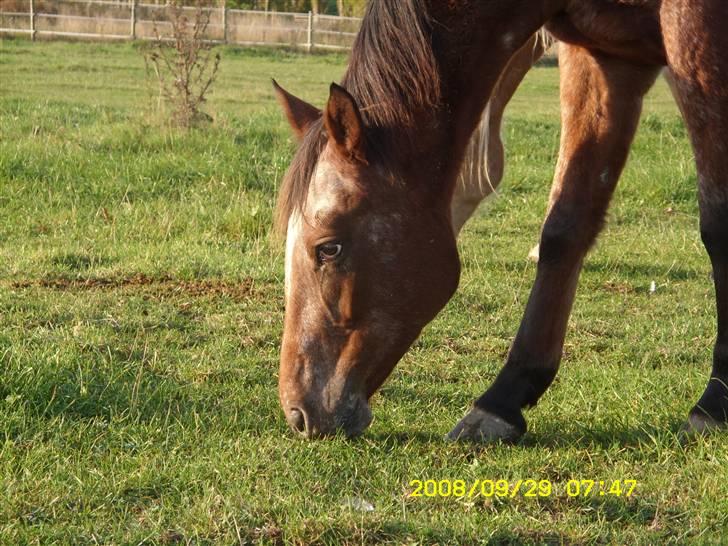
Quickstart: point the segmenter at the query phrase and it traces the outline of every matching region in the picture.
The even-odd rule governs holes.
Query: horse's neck
[[[467,146],[486,106],[509,60],[536,32],[543,24],[547,15],[545,4],[557,5],[550,0],[532,1],[530,10],[526,8],[527,2],[481,2],[428,0],[433,22],[433,44],[440,71],[442,90],[442,106],[434,112],[423,112],[420,124],[415,129],[421,160],[412,162],[443,182],[444,197],[449,203]]]

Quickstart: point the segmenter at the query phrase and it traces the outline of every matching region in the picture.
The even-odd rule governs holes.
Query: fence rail
[[[132,0],[0,0],[0,34],[26,34],[31,38],[60,36],[65,37],[122,40],[145,40],[171,37],[168,6],[148,3]],[[310,51],[314,49],[348,50],[352,45],[361,21],[357,18],[298,13],[268,12],[216,8],[201,8],[209,17],[209,24],[204,38],[210,42],[244,45],[274,45],[300,48]],[[193,12],[198,8],[186,7],[182,10]]]

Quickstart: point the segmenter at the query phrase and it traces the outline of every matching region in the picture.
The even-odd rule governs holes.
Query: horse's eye
[[[316,254],[317,258],[320,263],[324,263],[331,262],[339,258],[343,250],[343,245],[339,243],[333,242],[328,242],[322,244],[318,246],[316,250]]]

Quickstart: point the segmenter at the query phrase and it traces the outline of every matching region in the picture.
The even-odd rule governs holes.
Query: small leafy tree
[[[155,38],[144,51],[144,55],[148,77],[153,71],[159,86],[159,92],[171,108],[171,122],[186,129],[212,119],[200,109],[218,73],[220,61],[220,54],[212,51],[212,45],[204,38],[210,22],[210,11],[204,9],[200,1],[192,8],[184,8],[182,0],[172,0],[166,7],[168,23],[172,26],[169,35],[162,35],[155,21]]]

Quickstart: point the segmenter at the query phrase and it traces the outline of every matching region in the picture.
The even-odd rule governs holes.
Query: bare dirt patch
[[[625,295],[628,294],[632,294],[636,292],[636,289],[630,284],[624,282],[614,281],[606,281],[602,286],[603,289],[609,292]]]
[[[191,297],[228,297],[234,300],[239,301],[250,297],[254,289],[255,282],[250,277],[237,282],[214,279],[187,280],[174,278],[169,276],[154,277],[139,273],[128,277],[106,277],[76,278],[72,279],[60,277],[14,281],[9,284],[14,289],[43,288],[62,291],[107,290],[126,290],[137,291],[143,294],[160,297],[182,296]]]

